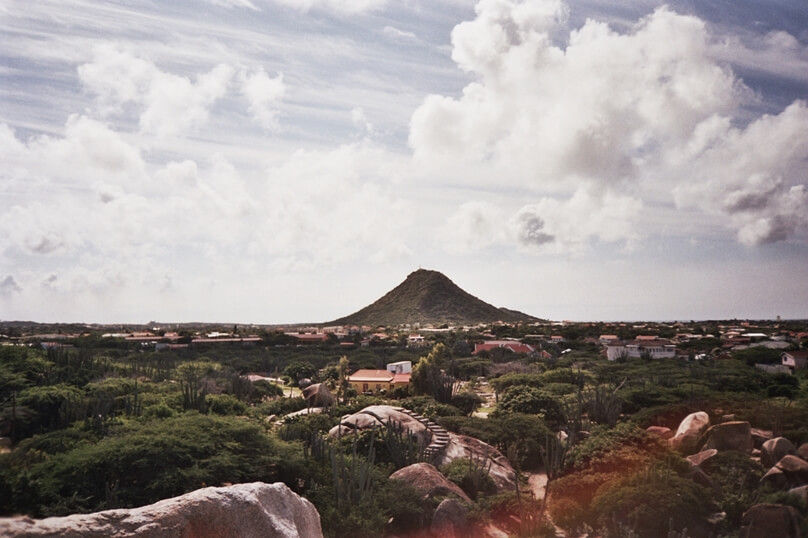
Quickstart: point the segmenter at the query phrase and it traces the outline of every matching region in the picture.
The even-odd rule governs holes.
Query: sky
[[[663,320],[808,318],[808,7],[804,0],[625,1],[581,0],[223,0],[172,1],[0,0],[0,320],[55,322],[128,323],[205,321],[268,324],[324,322],[349,314],[376,300],[420,267],[441,271],[465,290],[491,303],[552,320]]]

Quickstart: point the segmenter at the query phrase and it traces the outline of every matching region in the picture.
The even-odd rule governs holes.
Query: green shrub
[[[207,402],[209,412],[219,415],[243,415],[246,411],[246,405],[234,396],[227,394],[216,395],[208,396],[206,400]]]
[[[445,465],[440,468],[441,473],[458,486],[473,500],[477,500],[480,495],[489,495],[496,492],[496,486],[489,474],[490,462],[487,455],[484,454],[472,459],[464,458],[458,458]]]
[[[712,508],[705,500],[711,498],[706,490],[689,478],[683,478],[664,468],[661,473],[668,472],[655,479],[649,477],[647,472],[641,472],[614,482],[608,482],[598,490],[588,510],[587,518],[602,528],[608,529],[609,535],[615,535],[620,527],[633,529],[638,536],[666,536],[669,530],[680,531],[697,527]]]
[[[475,393],[470,391],[463,391],[454,396],[451,401],[451,405],[457,408],[464,414],[468,416],[472,415],[476,409],[480,407],[483,402],[482,398]]]

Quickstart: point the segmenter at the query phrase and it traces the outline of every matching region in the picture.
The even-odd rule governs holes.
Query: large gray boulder
[[[339,425],[335,426],[328,432],[331,437],[352,435],[356,431],[378,427],[384,427],[388,422],[392,421],[399,424],[403,430],[414,434],[419,443],[430,442],[431,435],[426,424],[420,421],[413,415],[400,408],[384,405],[374,405],[365,408],[356,413],[343,417]]]
[[[436,464],[439,468],[458,458],[474,459],[478,461],[487,456],[486,464],[489,475],[499,491],[514,491],[516,482],[516,475],[507,458],[492,446],[476,438],[449,432],[449,443],[443,452],[439,454]]]
[[[702,448],[704,450],[715,449],[719,451],[733,450],[747,452],[751,451],[753,447],[753,442],[751,434],[751,426],[749,422],[741,421],[732,421],[715,425],[709,428],[705,435],[706,440]]]
[[[697,451],[699,441],[703,433],[709,428],[710,424],[709,414],[700,411],[688,415],[680,424],[675,434],[670,440],[671,447],[684,454],[691,454]]]
[[[36,520],[26,517],[0,518],[0,536],[83,538],[117,537],[182,538],[192,537],[219,538],[239,537],[246,538],[272,537],[277,538],[296,538],[323,537],[319,515],[313,504],[295,493],[284,484],[247,483],[224,487],[208,487],[174,498],[162,500],[154,504],[138,508],[112,510],[90,514],[80,514]]]
[[[799,521],[799,514],[796,509],[790,506],[775,504],[758,504],[753,506],[743,514],[742,519],[741,535],[745,538],[800,538]]]
[[[772,467],[786,455],[793,455],[797,454],[797,451],[793,444],[787,439],[783,437],[778,437],[765,441],[761,448],[761,463],[766,467]]]

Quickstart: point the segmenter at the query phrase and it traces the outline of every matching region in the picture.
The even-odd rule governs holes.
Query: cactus
[[[415,463],[422,462],[432,463],[434,459],[434,454],[428,449],[429,439],[425,437],[422,441],[419,441],[417,436],[408,428],[405,432],[402,424],[398,421],[388,420],[381,432],[385,446],[394,465],[399,469]]]

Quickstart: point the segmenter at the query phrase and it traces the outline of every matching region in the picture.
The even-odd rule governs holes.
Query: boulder
[[[687,416],[680,424],[675,434],[670,440],[671,446],[680,452],[686,454],[691,454],[696,451],[700,437],[707,429],[710,425],[710,419],[706,412],[696,412]]]
[[[783,437],[778,437],[765,441],[761,448],[761,463],[766,467],[772,467],[785,456],[798,454],[794,446],[789,440]]]
[[[672,438],[674,434],[671,429],[666,427],[660,426],[650,426],[645,430],[648,432],[658,436],[665,440]]]
[[[154,504],[138,508],[111,510],[90,514],[81,514],[37,520],[21,517],[0,519],[0,536],[87,538],[114,536],[121,538],[131,537],[182,538],[189,537],[222,538],[235,536],[246,537],[276,537],[303,538],[323,536],[318,511],[308,500],[299,496],[283,484],[248,483],[224,487],[208,487],[174,498],[162,500]]]
[[[718,453],[718,449],[708,449],[686,457],[685,459],[692,465],[696,467],[700,467],[702,463],[703,463],[714,456]]]
[[[329,435],[333,437],[340,435],[351,435],[354,430],[361,430],[376,427],[384,427],[390,420],[399,423],[404,431],[408,430],[415,435],[419,443],[429,442],[431,435],[426,425],[411,414],[400,408],[384,405],[374,405],[365,408],[356,413],[343,417],[338,425],[329,430]]]
[[[368,406],[357,413],[343,418],[340,423],[328,432],[333,437],[340,435],[350,435],[355,430],[384,426],[390,420],[400,423],[405,430],[409,429],[419,442],[434,443],[436,447],[434,465],[443,466],[458,458],[479,459],[487,455],[490,464],[489,474],[500,491],[513,491],[515,487],[516,474],[507,459],[495,448],[475,438],[447,431],[401,408],[383,405]]]
[[[748,452],[752,450],[753,446],[750,423],[745,421],[732,421],[718,424],[709,428],[705,435],[706,441],[701,450],[715,449],[721,451],[734,450]]]
[[[470,530],[468,518],[468,510],[461,502],[453,498],[448,499],[444,499],[438,506],[434,512],[431,525],[430,530],[434,536],[444,538],[459,538],[467,536]]]
[[[800,486],[789,490],[789,493],[797,496],[803,500],[808,505],[808,485],[804,486]]]
[[[478,439],[469,436],[448,432],[449,438],[448,445],[439,455],[436,461],[437,466],[443,466],[458,458],[474,459],[478,460],[486,455],[490,464],[488,468],[489,474],[499,491],[514,491],[516,483],[516,474],[506,457],[501,454],[497,449]]]
[[[302,394],[310,407],[329,407],[335,404],[336,400],[335,396],[331,393],[326,385],[322,383],[318,383],[307,386],[303,389]]]
[[[390,479],[400,480],[409,484],[413,487],[425,498],[433,498],[439,496],[453,495],[467,502],[471,502],[470,498],[463,492],[461,488],[449,480],[432,465],[427,463],[417,463],[398,470],[390,475]]]
[[[762,477],[761,484],[769,484],[775,489],[780,490],[784,490],[801,486],[808,485],[808,462],[794,455],[786,455]]]
[[[755,449],[760,449],[765,441],[773,438],[773,432],[769,430],[764,430],[756,428],[752,428],[751,431],[753,441]]]
[[[808,443],[803,443],[797,450],[798,455],[803,459],[808,461]]]
[[[800,538],[799,521],[799,515],[796,509],[790,506],[775,504],[757,504],[748,509],[742,516],[741,527],[741,536],[748,538]]]
[[[776,465],[776,467],[782,470],[789,478],[790,483],[795,483],[795,486],[808,485],[808,462],[796,456],[790,455],[785,455]]]

